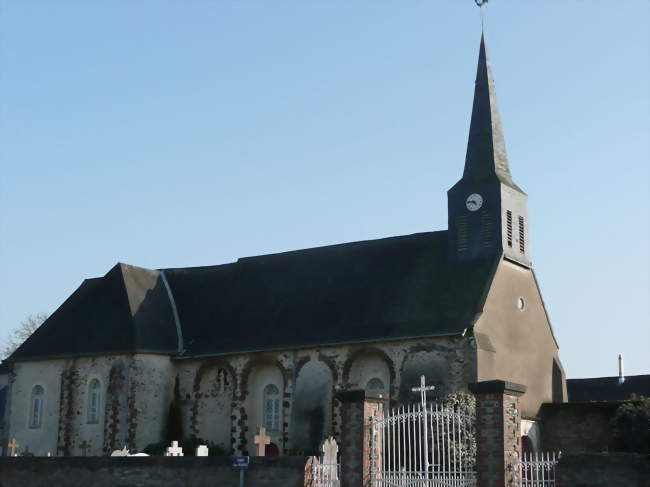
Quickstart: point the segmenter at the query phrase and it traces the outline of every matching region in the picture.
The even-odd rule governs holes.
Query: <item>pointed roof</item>
[[[504,137],[500,119],[495,88],[484,38],[483,33],[481,39],[470,128],[464,173],[462,177],[477,180],[489,180],[495,177],[501,182],[519,191],[523,192],[512,180],[508,162]]]
[[[87,279],[9,358],[15,360],[47,357],[121,353],[149,352],[174,354],[179,351],[179,337],[177,324],[174,314],[174,303],[161,272],[119,263],[101,278]]]

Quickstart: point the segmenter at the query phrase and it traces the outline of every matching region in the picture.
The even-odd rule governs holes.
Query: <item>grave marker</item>
[[[87,450],[91,448],[91,444],[84,440],[79,446],[82,451],[82,456],[87,456]]]
[[[266,427],[261,427],[258,434],[254,436],[254,442],[258,447],[258,456],[265,456],[265,450],[267,444],[268,446],[271,442],[271,438],[266,434]]]
[[[178,446],[178,441],[172,441],[172,446],[168,447],[166,451],[165,456],[184,456],[182,448]]]
[[[10,456],[16,456],[16,451],[20,446],[16,441],[16,440],[14,437],[13,439],[9,444],[8,442],[8,447],[10,451]]]

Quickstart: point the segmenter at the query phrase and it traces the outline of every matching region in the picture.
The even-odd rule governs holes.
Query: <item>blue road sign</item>
[[[232,466],[236,469],[245,469],[249,467],[250,461],[250,457],[248,456],[234,456]]]

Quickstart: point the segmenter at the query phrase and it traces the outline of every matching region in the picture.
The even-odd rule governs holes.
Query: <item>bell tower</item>
[[[497,103],[495,88],[483,34],[481,39],[471,121],[463,176],[448,192],[448,216],[449,254],[451,262],[465,262],[491,258],[502,253],[508,258],[526,266],[530,266],[528,229],[527,196],[513,181],[510,171]]]

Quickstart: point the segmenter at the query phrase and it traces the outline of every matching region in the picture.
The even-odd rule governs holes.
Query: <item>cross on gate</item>
[[[17,443],[15,438],[13,438],[12,442],[8,443],[8,445],[7,445],[10,450],[10,456],[15,456],[15,451],[21,446]]]
[[[426,392],[435,390],[435,386],[426,386],[425,384],[426,380],[424,375],[421,374],[420,387],[415,387],[411,389],[414,392],[420,392],[421,398],[421,402],[423,409],[426,409]]]
[[[270,444],[271,438],[266,435],[266,427],[260,427],[259,434],[254,436],[254,442],[258,447],[258,456],[265,456],[265,449],[266,445]]]
[[[415,387],[411,389],[414,392],[420,392],[421,398],[422,413],[426,415],[426,392],[434,390],[436,386],[426,386],[426,380],[424,375],[421,374],[420,387]],[[425,469],[428,477],[428,472],[430,467],[428,451],[428,431],[425,423],[424,428],[424,451]]]
[[[87,450],[90,449],[91,445],[85,439],[79,446],[82,451],[82,456],[87,456]]]

